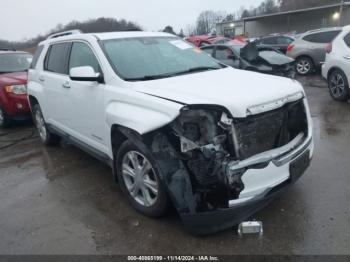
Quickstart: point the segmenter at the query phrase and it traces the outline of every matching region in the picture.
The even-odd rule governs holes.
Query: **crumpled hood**
[[[27,83],[28,73],[26,72],[14,72],[16,73],[12,73],[0,74],[0,84],[3,85],[10,85],[21,84],[25,84]]]
[[[157,80],[132,83],[132,87],[139,92],[182,103],[189,105],[199,104],[208,105],[218,105],[223,106],[229,110],[234,117],[246,117],[248,108],[272,102],[303,91],[302,86],[297,81],[285,78],[229,68],[228,68],[169,78]]]
[[[259,51],[259,56],[267,62],[272,65],[283,65],[291,63],[295,61],[295,60],[283,54],[273,51],[261,51],[260,53]]]

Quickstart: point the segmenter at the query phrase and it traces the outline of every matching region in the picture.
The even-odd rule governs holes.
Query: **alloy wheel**
[[[330,80],[330,90],[332,94],[335,98],[339,98],[340,97],[344,94],[345,90],[345,82],[342,75],[338,73],[334,73],[336,74],[333,74]]]
[[[40,110],[36,110],[35,117],[35,122],[37,129],[39,133],[39,135],[42,140],[42,141],[46,141],[47,136],[47,132],[44,119]]]
[[[124,157],[122,163],[122,176],[126,187],[133,199],[141,205],[145,207],[149,207],[153,206],[156,202],[159,194],[159,182],[151,163],[145,156],[138,152],[134,151],[129,151]]]
[[[298,73],[305,75],[305,74],[309,73],[309,72],[311,69],[311,65],[309,61],[302,59],[297,63],[297,67]]]

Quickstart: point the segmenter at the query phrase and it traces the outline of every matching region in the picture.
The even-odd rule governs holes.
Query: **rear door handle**
[[[350,55],[345,55],[344,58],[348,60],[350,60]]]
[[[62,87],[69,89],[71,87],[69,82],[64,82],[66,83],[62,84]]]
[[[39,80],[42,82],[46,81],[45,80],[45,77],[43,76],[39,76]]]

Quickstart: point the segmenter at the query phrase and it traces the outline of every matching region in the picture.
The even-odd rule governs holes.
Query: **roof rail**
[[[82,34],[82,31],[80,30],[72,30],[68,31],[65,31],[53,34],[47,37],[49,38],[46,39],[51,39],[65,36],[78,34]]]

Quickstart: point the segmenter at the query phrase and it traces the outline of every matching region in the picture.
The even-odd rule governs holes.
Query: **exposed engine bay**
[[[204,108],[188,107],[183,108],[179,117],[167,127],[167,139],[178,155],[190,177],[193,193],[196,199],[196,212],[203,212],[228,207],[228,200],[238,199],[245,186],[242,181],[242,177],[248,169],[258,169],[265,168],[269,162],[242,168],[233,172],[228,168],[234,164],[264,152],[285,146],[298,136],[307,137],[308,130],[307,117],[303,100],[285,104],[282,108],[241,119],[235,119],[227,112],[223,108],[217,107]]]

